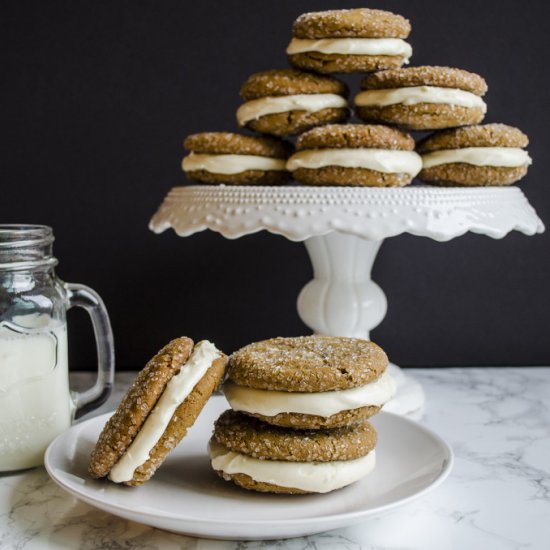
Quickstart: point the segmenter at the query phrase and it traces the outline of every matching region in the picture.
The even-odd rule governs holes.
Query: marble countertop
[[[51,481],[43,468],[0,477],[0,549],[5,550],[93,549],[186,550],[248,550],[273,547],[292,550],[311,549],[433,550],[464,549],[534,549],[547,550],[550,546],[550,367],[540,368],[497,368],[411,369],[406,372],[421,382],[426,393],[427,405],[421,422],[441,434],[454,448],[456,459],[452,474],[441,486],[419,500],[404,506],[381,518],[370,520],[362,524],[313,536],[279,541],[242,542],[202,540],[168,533],[122,519],[92,508],[66,493]],[[96,414],[112,409],[129,383],[133,373],[118,373],[115,393]],[[90,378],[89,373],[77,373],[73,377],[77,385],[86,385]]]

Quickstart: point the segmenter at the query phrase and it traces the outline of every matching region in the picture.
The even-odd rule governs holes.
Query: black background
[[[182,240],[171,231],[155,236],[146,226],[169,188],[186,183],[180,168],[183,136],[196,131],[236,130],[234,117],[240,85],[252,72],[286,66],[285,52],[293,19],[302,12],[355,6],[340,1],[170,1],[58,2],[2,2],[2,186],[0,220],[4,223],[42,223],[54,226],[59,275],[65,280],[89,284],[103,296],[110,312],[116,341],[118,368],[139,367],[166,341],[181,334],[212,340],[228,353],[254,339],[308,333],[296,314],[295,301],[300,289],[312,276],[304,246],[263,232],[230,242],[209,231]],[[528,237],[516,232],[499,241],[471,234],[445,243],[405,235],[385,241],[372,274],[386,292],[389,304],[388,315],[371,336],[401,365],[537,365],[550,363],[550,234]],[[547,129],[549,104],[547,59],[549,47],[546,1],[380,1],[371,6],[404,14],[412,23],[413,63],[456,66],[482,74],[489,83],[487,120],[520,126],[530,137],[534,164],[521,186],[543,220],[548,222],[550,192]],[[91,330],[83,312],[70,312],[72,368],[87,368],[95,362]],[[347,79],[356,90],[359,77]]]

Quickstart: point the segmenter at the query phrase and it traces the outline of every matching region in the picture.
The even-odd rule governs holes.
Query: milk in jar
[[[54,438],[71,425],[73,406],[70,397],[68,377],[67,330],[64,322],[52,320],[48,315],[33,314],[14,317],[10,322],[0,322],[0,472],[32,467],[42,464],[45,449]]]

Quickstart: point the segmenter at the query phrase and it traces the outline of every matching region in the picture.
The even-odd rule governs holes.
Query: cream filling
[[[366,90],[359,93],[355,98],[355,104],[358,106],[385,106],[398,104],[407,105],[415,105],[421,103],[448,104],[470,108],[480,108],[486,113],[487,106],[482,98],[475,94],[470,92],[458,89],[432,86],[414,86],[391,89],[371,90]]]
[[[286,169],[286,159],[281,159],[252,155],[228,154],[204,154],[192,153],[183,159],[182,164],[182,168],[185,172],[200,170],[204,170],[213,173],[230,175],[231,174],[237,174],[248,170],[279,171]]]
[[[412,49],[411,45],[402,39],[392,38],[354,38],[304,39],[292,38],[287,48],[286,53],[290,55],[313,51],[328,54],[388,56],[404,56],[406,64],[412,55]]]
[[[170,379],[157,403],[149,415],[131,444],[120,459],[111,470],[109,474],[109,479],[117,483],[128,481],[133,478],[135,470],[149,459],[150,453],[164,432],[177,408],[187,397],[199,381],[205,374],[214,360],[220,357],[220,352],[210,341],[201,341],[195,345],[194,349],[188,360],[178,373]]]
[[[300,94],[276,97],[265,97],[249,101],[240,106],[236,114],[239,125],[243,126],[247,122],[251,120],[256,120],[263,116],[267,115],[298,110],[302,111],[315,112],[328,108],[343,108],[347,107],[347,102],[345,98],[337,94],[325,93],[318,94]]]
[[[227,381],[223,387],[223,391],[233,410],[268,416],[274,416],[281,413],[296,413],[328,417],[343,411],[369,406],[381,406],[390,400],[395,393],[396,387],[395,380],[385,371],[377,380],[363,386],[344,390],[311,393],[299,392],[269,391],[240,386],[231,381]]]
[[[378,149],[343,149],[323,149],[299,151],[290,157],[287,162],[287,170],[292,171],[302,168],[316,169],[328,166],[336,166],[354,168],[364,168],[385,173],[405,173],[413,177],[417,175],[422,168],[422,161],[420,155],[413,151]]]
[[[436,151],[422,155],[423,167],[425,169],[444,164],[457,163],[465,163],[480,166],[511,167],[518,167],[531,164],[532,160],[526,151],[520,148],[508,147],[467,147],[465,148],[442,150]]]
[[[374,449],[366,455],[354,460],[325,462],[297,462],[269,460],[261,460],[231,451],[211,439],[209,446],[209,452],[213,469],[228,475],[237,474],[246,474],[256,481],[289,488],[295,488],[310,492],[325,493],[345,486],[357,481],[368,474],[374,469],[376,460]]]

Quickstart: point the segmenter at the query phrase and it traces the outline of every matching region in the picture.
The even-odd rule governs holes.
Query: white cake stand
[[[500,239],[514,229],[528,235],[544,232],[544,226],[520,189],[516,187],[496,188],[440,188],[428,186],[413,186],[401,188],[316,187],[298,186],[272,187],[227,186],[178,186],[171,190],[150,222],[150,229],[157,233],[172,227],[179,236],[188,236],[206,229],[214,230],[229,240],[264,230],[283,236],[292,241],[304,241],[313,266],[314,277],[302,290],[298,298],[297,306],[300,317],[316,334],[369,338],[369,332],[381,322],[387,310],[386,298],[380,287],[370,279],[372,266],[383,239],[405,233],[446,241],[470,231]],[[384,408],[402,414],[420,416],[424,402],[424,394],[420,384],[393,365],[392,370],[398,382],[397,396]]]

